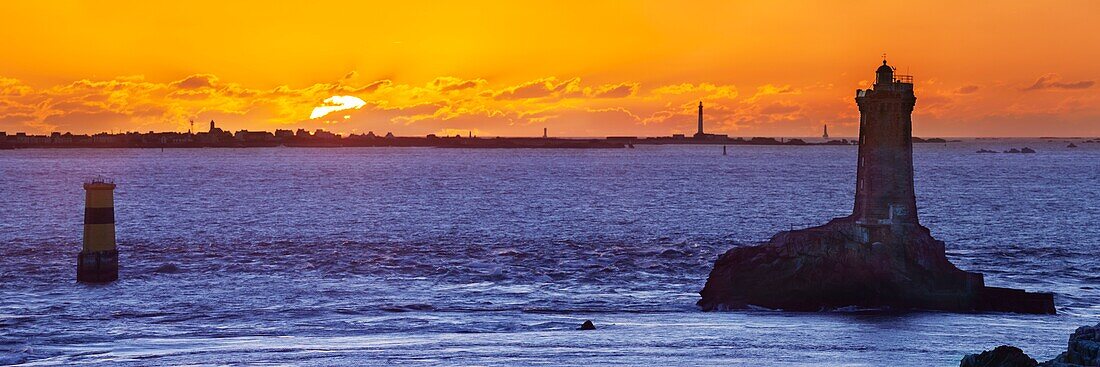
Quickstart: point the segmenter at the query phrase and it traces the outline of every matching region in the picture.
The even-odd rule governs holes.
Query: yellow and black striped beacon
[[[86,201],[84,221],[83,246],[82,250],[78,256],[77,273],[77,281],[93,283],[111,282],[118,279],[118,253],[116,248],[113,198],[114,182],[103,178],[96,178],[85,182],[83,186],[86,192]]]

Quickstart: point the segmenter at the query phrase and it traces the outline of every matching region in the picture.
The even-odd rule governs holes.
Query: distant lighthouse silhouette
[[[703,125],[703,104],[700,100],[698,107],[698,123],[697,132],[695,135],[695,137],[701,138],[705,136]]]

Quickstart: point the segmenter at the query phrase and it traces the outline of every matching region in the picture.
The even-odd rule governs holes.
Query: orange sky
[[[833,136],[855,136],[858,118],[853,100],[855,89],[867,87],[884,51],[900,72],[914,74],[918,98],[913,130],[917,136],[1100,136],[1100,21],[1100,2],[1093,1],[795,2],[765,1],[556,1],[400,1],[384,3],[322,1],[302,2],[187,1],[177,2],[52,1],[0,2],[4,40],[0,57],[0,132],[186,131],[192,118],[203,131],[211,118],[227,129],[322,128],[342,133],[391,132],[401,136],[473,131],[478,135],[535,136],[546,126],[554,136],[657,135],[695,131],[694,106],[702,99],[707,106],[707,131],[738,136],[814,136],[827,123]],[[349,103],[352,109],[314,108]]]

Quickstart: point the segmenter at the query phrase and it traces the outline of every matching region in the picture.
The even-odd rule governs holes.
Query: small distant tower
[[[215,125],[215,121],[213,120],[211,120],[209,124],[209,132],[214,132],[216,128]]]
[[[823,133],[822,137],[827,139],[828,138],[829,138],[827,127],[827,124],[825,124],[823,129]]]
[[[96,179],[83,184],[86,194],[86,204],[84,220],[83,249],[78,256],[77,273],[77,281],[82,282],[98,283],[116,281],[118,277],[118,255],[115,239],[115,223],[113,205],[113,191],[116,185],[108,180]]]
[[[547,138],[548,137],[547,128],[544,127],[544,131],[543,138]]]
[[[704,134],[703,123],[703,105],[702,101],[700,101],[698,107],[698,127],[697,132],[695,135],[698,137],[702,137],[706,134]]]
[[[890,67],[884,58],[882,65],[876,71],[876,80],[871,89],[856,91],[856,100],[860,113],[856,198],[853,215],[857,222],[865,225],[902,224],[918,224],[913,178],[912,149],[912,113],[916,102],[911,75],[894,75],[894,68]]]

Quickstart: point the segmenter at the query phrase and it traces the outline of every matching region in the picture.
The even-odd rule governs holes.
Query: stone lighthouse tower
[[[856,91],[856,99],[860,113],[859,140],[856,195],[853,216],[857,223],[865,225],[906,225],[918,223],[913,180],[912,147],[912,114],[916,100],[911,76],[895,75],[894,70],[884,59],[882,65],[877,69],[875,82],[871,89]]]

